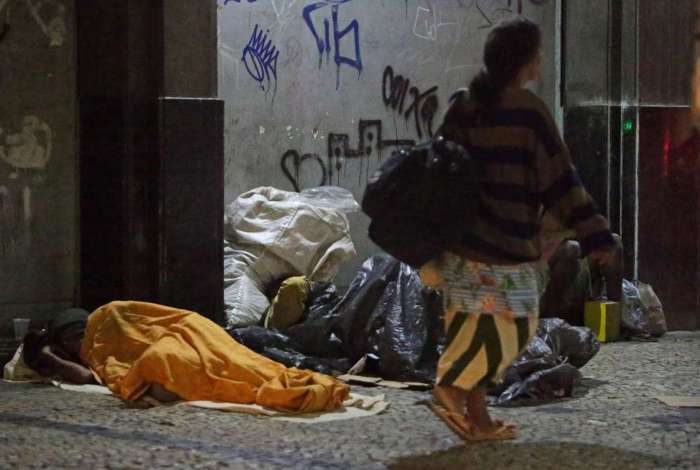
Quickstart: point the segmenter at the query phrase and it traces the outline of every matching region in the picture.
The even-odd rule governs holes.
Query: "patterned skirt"
[[[533,265],[525,264],[510,266],[493,266],[467,260],[448,252],[443,258],[439,268],[441,280],[440,285],[444,298],[446,338],[446,348],[438,363],[437,384],[445,386],[453,386],[469,391],[481,386],[487,386],[500,380],[508,365],[514,361],[525,348],[537,329],[538,321],[538,298],[537,275]]]

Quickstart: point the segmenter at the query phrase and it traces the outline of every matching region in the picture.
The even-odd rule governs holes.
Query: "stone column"
[[[700,129],[700,0],[696,0],[696,25],[694,39],[695,56],[694,57],[694,72],[691,87],[691,96],[693,116],[696,128]]]
[[[223,321],[223,103],[216,99],[216,0],[77,0],[79,125],[81,190],[81,272],[80,295],[82,306],[89,309],[115,298],[150,301],[197,311],[218,321]]]

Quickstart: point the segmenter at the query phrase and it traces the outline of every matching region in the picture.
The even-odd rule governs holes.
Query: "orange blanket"
[[[81,352],[82,359],[111,391],[125,400],[134,400],[144,393],[151,384],[158,384],[187,400],[205,400],[249,404],[254,403],[280,411],[309,412],[337,409],[349,394],[349,387],[330,377],[309,371],[288,368],[256,353],[233,340],[223,328],[197,313],[148,303],[127,301],[110,303],[94,311],[89,317]]]

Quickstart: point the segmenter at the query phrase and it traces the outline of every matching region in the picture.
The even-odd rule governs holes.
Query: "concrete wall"
[[[484,41],[492,26],[500,20],[522,14],[541,24],[545,37],[543,77],[536,90],[552,107],[555,101],[555,0],[358,0],[313,2],[305,0],[219,0],[219,94],[226,102],[226,203],[246,190],[266,184],[289,190],[327,183],[349,188],[360,201],[368,177],[392,148],[392,140],[422,140],[439,126],[448,98],[455,89],[466,85],[471,76],[479,70]],[[367,219],[362,213],[351,215],[352,235],[359,253],[358,259],[344,268],[336,282],[344,286],[364,259],[378,250],[366,237]],[[385,98],[402,95],[403,103],[390,104]]]
[[[10,1],[0,0],[0,17],[10,25],[0,40],[0,173],[0,337],[9,327],[8,320],[15,316],[26,315],[38,318],[59,306],[72,304],[77,275],[76,268],[77,213],[76,207],[74,2],[70,0],[56,0],[40,2],[25,0]]]

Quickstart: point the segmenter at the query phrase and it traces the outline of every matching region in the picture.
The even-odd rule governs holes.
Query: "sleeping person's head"
[[[67,355],[66,359],[75,361],[79,361],[81,345],[85,330],[89,313],[81,309],[67,309],[57,314],[49,321],[47,330],[48,340],[51,345]]]

